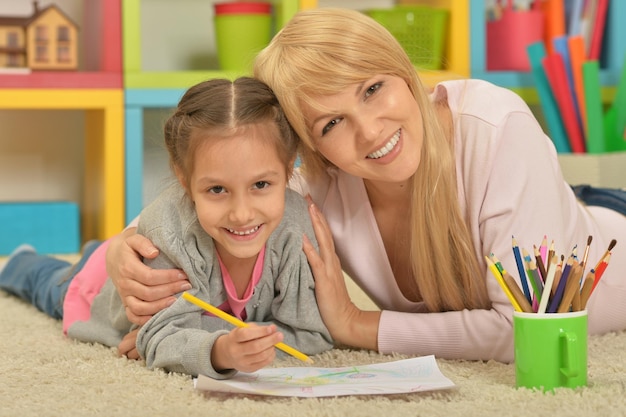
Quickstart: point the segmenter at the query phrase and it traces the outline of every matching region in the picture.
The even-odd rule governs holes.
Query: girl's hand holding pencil
[[[194,296],[187,292],[183,292],[182,296],[185,300],[226,321],[237,328],[244,328],[250,325],[208,303]],[[279,349],[304,362],[313,363],[312,359],[303,353],[284,343],[279,342],[273,345]]]
[[[615,238],[611,241],[606,251],[594,268],[585,273],[590,244],[593,238],[589,236],[582,260],[578,263],[575,246],[566,262],[563,255],[559,258],[554,252],[554,241],[550,246],[550,250],[546,251],[546,239],[545,235],[539,249],[533,245],[535,259],[524,249],[520,250],[514,237],[512,246],[520,277],[521,289],[512,276],[507,272],[494,254],[485,257],[488,267],[511,302],[515,310],[519,312],[552,313],[560,313],[584,310],[594,289],[608,265],[611,255],[611,251],[616,244]]]

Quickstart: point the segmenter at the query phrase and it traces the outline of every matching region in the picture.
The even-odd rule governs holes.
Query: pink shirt
[[[90,309],[94,299],[99,293],[108,278],[105,259],[106,251],[111,241],[107,240],[100,245],[91,255],[81,270],[76,275],[70,284],[64,300],[63,309],[63,332],[67,335],[68,328],[76,321],[88,321],[91,315]]]
[[[588,262],[594,265],[606,249],[611,239],[626,240],[626,217],[604,208],[581,206],[562,176],[554,147],[523,100],[510,91],[479,80],[445,82],[438,85],[434,94],[447,98],[454,118],[458,194],[462,212],[467,220],[478,258],[482,263],[493,309],[422,314],[424,305],[406,300],[396,284],[362,179],[331,169],[327,176],[308,183],[297,172],[290,186],[303,194],[310,194],[329,222],[343,268],[382,310],[378,336],[378,348],[382,353],[397,352],[418,355],[433,354],[440,358],[493,359],[505,362],[513,361],[512,305],[484,263],[484,255],[494,252],[507,270],[517,277],[512,248],[512,234],[521,247],[532,250],[532,244],[539,245],[544,235],[555,241],[557,253],[569,254],[574,244],[585,245],[589,234],[593,236]],[[626,269],[626,242],[615,247],[610,265],[588,304],[590,334],[626,328],[626,280],[623,276]]]
[[[244,321],[246,320],[247,316],[245,309],[246,305],[254,293],[254,289],[260,280],[262,275],[265,255],[265,247],[263,247],[259,253],[253,269],[252,275],[247,287],[242,297],[238,297],[235,286],[229,273],[218,254],[218,259],[227,296],[227,300],[222,305],[218,306],[219,309],[232,315]],[[212,315],[207,312],[206,315]]]

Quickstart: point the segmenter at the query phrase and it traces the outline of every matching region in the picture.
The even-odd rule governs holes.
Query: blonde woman
[[[305,241],[304,250],[315,274],[317,299],[324,322],[336,341],[357,348],[419,355],[509,362],[513,360],[512,305],[486,264],[485,256],[494,253],[509,271],[517,271],[512,248],[512,235],[529,252],[546,236],[555,241],[557,253],[567,255],[577,243],[582,248],[590,234],[593,238],[588,253],[590,265],[600,258],[612,239],[626,238],[626,218],[622,213],[626,196],[618,191],[607,191],[612,196],[585,207],[562,177],[554,146],[522,99],[510,91],[479,80],[446,81],[429,90],[422,85],[411,62],[396,40],[379,24],[359,12],[330,8],[299,12],[256,59],[254,75],[272,87],[302,143],[300,151],[302,166],[290,186],[311,198],[310,212],[320,247],[319,252]],[[156,275],[136,260],[141,256],[150,256],[157,248],[128,230],[113,242],[107,259],[119,289],[129,308],[129,316],[140,322],[163,306],[184,280],[176,271]],[[626,255],[617,244],[610,265],[588,304],[590,334],[626,328],[626,281],[621,279],[626,267]],[[380,311],[361,311],[350,301],[341,271],[346,271],[379,307]]]

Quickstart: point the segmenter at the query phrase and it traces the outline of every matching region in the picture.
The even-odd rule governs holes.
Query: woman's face
[[[320,153],[339,168],[348,173],[371,181],[396,183],[405,181],[415,173],[420,162],[421,149],[423,142],[423,127],[420,109],[406,82],[400,77],[385,75],[377,75],[363,83],[351,85],[335,94],[315,97],[315,102],[323,111],[305,105],[304,114],[313,137],[314,143]]]

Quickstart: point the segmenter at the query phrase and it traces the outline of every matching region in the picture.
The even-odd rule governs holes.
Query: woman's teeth
[[[372,153],[367,155],[368,158],[373,159],[377,159],[382,157],[388,154],[395,146],[398,142],[400,137],[400,131],[399,129],[390,140],[388,143],[378,150]]]
[[[253,228],[248,230],[242,231],[238,231],[231,229],[227,229],[230,233],[241,236],[249,235],[257,231],[258,230],[260,226],[256,226]]]

